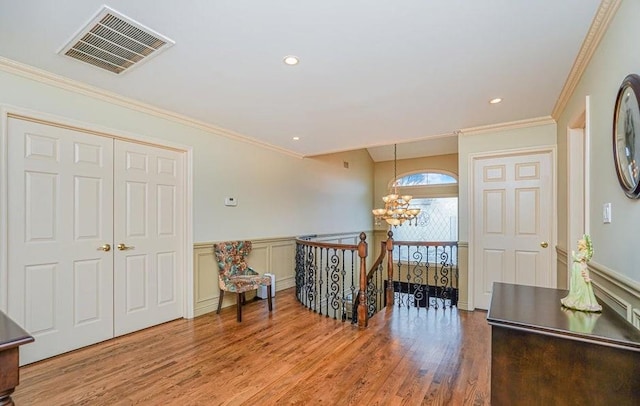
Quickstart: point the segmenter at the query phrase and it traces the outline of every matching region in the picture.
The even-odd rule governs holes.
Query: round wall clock
[[[640,76],[636,74],[630,74],[623,81],[617,95],[614,113],[613,128],[613,151],[617,177],[626,195],[630,198],[640,198],[640,91]]]

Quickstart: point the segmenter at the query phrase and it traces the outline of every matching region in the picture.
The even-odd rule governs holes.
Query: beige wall
[[[589,213],[592,237],[595,249],[593,260],[640,282],[640,251],[635,243],[630,243],[637,238],[640,223],[640,200],[632,200],[625,196],[616,177],[612,151],[612,131],[613,113],[616,95],[621,82],[628,73],[640,73],[640,52],[629,52],[637,47],[637,40],[640,36],[640,26],[636,20],[640,13],[640,2],[632,0],[623,1],[586,70],[580,82],[558,122],[559,169],[562,178],[566,178],[566,158],[567,154],[566,129],[584,110],[585,96],[590,95],[590,108],[589,113],[591,146],[590,195],[591,212]],[[567,241],[566,206],[567,197],[566,184],[558,192],[559,225],[559,245],[570,251],[575,242]],[[608,202],[612,203],[612,224],[602,224],[602,205]]]
[[[594,255],[591,263],[598,296],[611,304],[640,328],[640,250],[637,242],[640,225],[640,201],[627,198],[620,187],[616,176],[612,152],[612,128],[615,99],[622,80],[630,73],[640,74],[640,57],[637,41],[640,36],[640,24],[636,21],[640,13],[640,3],[636,0],[623,0],[561,116],[558,121],[558,147],[559,179],[564,180],[567,176],[567,128],[585,110],[585,99],[588,95],[590,100],[588,132],[590,136],[590,182],[589,211],[590,232],[594,246]],[[558,244],[561,249],[568,252],[575,248],[575,242],[567,239],[567,184],[561,181],[558,186]],[[612,224],[602,224],[602,208],[604,203],[612,203]]]
[[[111,129],[118,133],[127,133],[176,143],[193,148],[193,238],[195,242],[278,237],[284,237],[313,233],[319,234],[362,231],[369,231],[373,225],[370,211],[372,207],[373,162],[366,150],[302,159],[256,145],[222,136],[215,133],[131,109],[103,100],[6,72],[0,71],[0,104],[14,106]],[[237,207],[224,207],[224,197],[235,197],[238,203]],[[349,162],[349,169],[344,168],[344,161]]]
[[[502,151],[556,146],[556,125],[550,120],[539,120],[540,124],[517,128],[508,128],[478,133],[460,134],[458,139],[459,177],[459,239],[461,246],[459,253],[460,300],[459,308],[473,310],[472,289],[469,285],[469,273],[474,272],[472,260],[468,257],[469,253],[468,245],[472,221],[469,217],[469,203],[470,165],[474,156],[487,155]]]

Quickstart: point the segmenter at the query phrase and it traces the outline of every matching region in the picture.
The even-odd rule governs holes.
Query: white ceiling
[[[446,136],[434,137],[430,137],[424,140],[408,142],[397,145],[397,153],[398,159],[406,159],[430,156],[433,156],[457,153],[458,145],[458,137],[454,134]],[[368,151],[372,159],[377,162],[393,160],[394,149],[393,145],[383,145],[385,146],[369,147]]]
[[[0,0],[0,52],[1,56],[208,123],[261,142],[305,156],[370,147],[370,153],[375,160],[392,159],[390,144],[433,138],[442,142],[441,134],[453,134],[456,130],[550,115],[598,7],[600,0],[270,0],[66,0]],[[57,54],[58,50],[105,5],[174,40],[177,44],[148,62],[119,76]],[[301,64],[291,67],[282,62],[284,55],[299,55]],[[487,101],[498,96],[505,100],[496,106]],[[416,151],[418,143],[405,150]]]

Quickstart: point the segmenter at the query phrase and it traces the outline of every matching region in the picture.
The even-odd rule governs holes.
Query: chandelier
[[[417,225],[417,217],[421,210],[420,208],[414,208],[410,207],[410,204],[412,197],[411,195],[404,195],[400,196],[397,192],[397,145],[394,143],[394,180],[392,189],[392,193],[385,196],[382,199],[384,203],[384,208],[373,209],[372,212],[377,222],[383,220],[390,225],[396,226],[401,225],[406,221],[408,221],[410,225],[415,219],[415,225]]]

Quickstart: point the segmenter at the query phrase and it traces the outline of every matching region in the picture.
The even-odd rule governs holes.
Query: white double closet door
[[[80,131],[10,117],[8,121],[8,293],[8,314],[35,337],[35,342],[21,348],[21,363],[25,364],[181,317],[183,313],[182,287],[183,239],[184,158],[182,152],[90,134]]]

